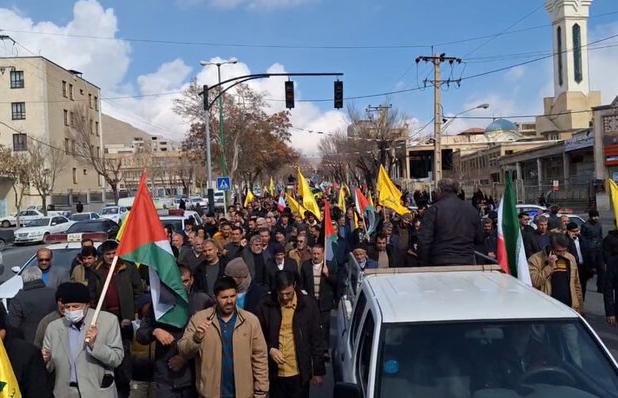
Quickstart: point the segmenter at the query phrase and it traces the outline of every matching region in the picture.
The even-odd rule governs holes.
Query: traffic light
[[[285,84],[285,96],[286,108],[291,109],[293,109],[295,104],[294,103],[294,82],[292,81],[286,81]]]
[[[338,80],[334,82],[334,108],[339,109],[343,108],[343,82]]]

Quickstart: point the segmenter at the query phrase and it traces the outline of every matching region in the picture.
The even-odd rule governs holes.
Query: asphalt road
[[[604,342],[614,357],[618,360],[618,328],[609,326],[606,322],[602,294],[596,292],[596,279],[589,280],[588,291],[585,302],[585,317],[595,331]],[[5,275],[0,275],[0,280],[5,280],[7,275],[12,275],[10,267],[17,265],[20,266],[35,253],[37,249],[45,246],[40,244],[39,245],[17,246],[11,246],[2,252]],[[328,368],[329,373],[323,386],[319,387],[312,387],[311,398],[328,398],[332,396],[333,381],[330,372],[330,365]]]

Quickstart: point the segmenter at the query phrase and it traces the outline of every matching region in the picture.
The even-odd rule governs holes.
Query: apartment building
[[[70,206],[74,200],[100,201],[102,189],[99,176],[89,164],[75,155],[76,140],[72,131],[78,114],[83,114],[86,121],[92,147],[101,152],[103,145],[100,104],[100,88],[83,78],[80,72],[66,69],[44,57],[35,56],[31,57],[0,57],[0,144],[17,152],[27,152],[31,145],[43,145],[63,155],[63,165],[57,175],[53,193],[47,202],[62,206]],[[14,200],[9,181],[0,178],[0,214],[15,212]],[[25,199],[25,205],[36,205],[41,203],[33,188]]]

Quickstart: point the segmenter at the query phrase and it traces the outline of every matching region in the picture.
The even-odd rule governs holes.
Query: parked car
[[[500,271],[498,267],[461,266],[455,267],[413,268],[365,271],[360,273],[362,282],[349,284],[356,292],[350,291],[341,299],[337,317],[337,343],[333,357],[335,378],[341,382],[335,385],[333,397],[380,397],[384,398],[457,396],[468,397],[618,397],[618,365],[599,337],[580,314],[549,296]]]
[[[128,211],[128,208],[120,206],[106,206],[100,210],[99,215],[102,218],[106,218],[111,220],[115,222],[120,225],[122,220]]]
[[[0,251],[4,250],[7,246],[9,244],[13,242],[14,240],[14,232],[11,230],[0,230]]]
[[[533,218],[538,215],[546,213],[548,210],[546,207],[532,204],[518,204],[516,205],[517,211],[518,213],[525,212],[527,212],[530,217]]]
[[[223,191],[214,191],[214,207],[217,208],[224,208],[225,204],[225,192]]]
[[[201,225],[202,221],[197,212],[189,210],[184,211],[180,210],[159,210],[159,216],[160,220],[163,226],[169,225],[173,226],[174,231],[180,232],[184,231],[185,227],[185,222],[190,219],[193,221],[195,226]]]
[[[93,233],[98,232],[104,232],[107,239],[115,239],[116,235],[120,228],[118,224],[111,220],[102,218],[102,219],[91,220],[81,221],[75,223],[68,228],[65,233],[68,235],[73,234]]]
[[[62,216],[54,216],[52,217],[45,217],[34,220],[28,223],[25,227],[18,229],[14,232],[15,236],[15,244],[31,243],[38,242],[44,242],[45,238],[51,234],[65,232],[74,222]]]
[[[19,212],[20,226],[24,226],[29,222],[36,219],[44,217],[44,215],[41,211],[34,209],[26,209],[28,210],[23,210]],[[9,216],[3,217],[0,221],[0,225],[4,228],[8,228],[12,226],[16,226],[17,220],[17,214]]]
[[[80,213],[77,213],[73,214],[68,218],[72,221],[78,221],[95,220],[100,218],[100,216],[95,212],[84,212]]]

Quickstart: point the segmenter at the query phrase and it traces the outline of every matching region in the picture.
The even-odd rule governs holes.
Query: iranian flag
[[[511,174],[507,172],[505,190],[500,202],[498,210],[498,221],[497,260],[504,272],[516,277],[525,283],[531,285],[528,263],[525,253],[521,231],[516,206],[516,200],[512,185]]]
[[[279,198],[277,204],[277,208],[280,213],[284,213],[283,212],[285,209],[286,205],[283,194],[282,192],[279,196]]]
[[[334,247],[337,241],[337,236],[334,228],[332,222],[329,202],[325,200],[324,205],[324,229],[323,227],[324,235],[324,245],[325,261],[332,261],[334,258]]]
[[[147,186],[146,174],[143,173],[131,210],[131,216],[125,221],[126,225],[122,239],[117,250],[117,257],[148,267],[154,313],[157,321],[179,328],[183,328],[188,320],[188,296],[181,279],[179,270],[169,242],[158,215]]]
[[[375,209],[373,205],[368,200],[358,186],[355,190],[355,206],[358,212],[364,219],[366,223],[367,235],[370,235],[374,232],[377,225],[375,214]]]

